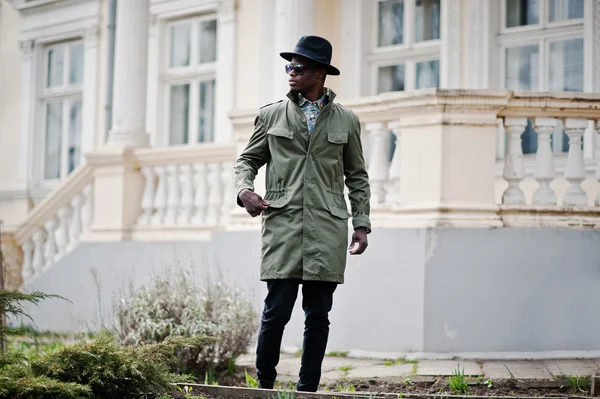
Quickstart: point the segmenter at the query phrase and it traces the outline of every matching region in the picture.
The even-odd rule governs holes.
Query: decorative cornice
[[[217,14],[219,22],[222,23],[231,22],[235,20],[235,14],[237,6],[236,0],[221,0],[218,6]]]
[[[94,26],[85,30],[84,35],[84,41],[85,47],[90,48],[97,47],[98,43],[99,35],[99,30],[98,26]]]
[[[63,3],[68,4],[85,2],[90,0],[6,0],[11,4],[13,8],[22,13],[25,14],[33,12],[46,10],[50,8],[55,7]]]
[[[446,123],[457,124],[495,124],[495,118],[507,116],[526,117],[579,118],[600,120],[600,94],[594,93],[554,92],[539,92],[492,90],[423,89],[407,92],[383,93],[376,96],[359,98],[342,102],[344,106],[357,114],[362,123],[392,121],[398,120],[403,125]],[[234,111],[230,116],[237,137],[252,130],[252,124],[258,111]]]
[[[234,143],[221,144],[217,143],[208,143],[199,145],[167,148],[142,148],[134,150],[135,157],[135,161],[140,167],[183,164],[192,164],[200,162],[231,162],[235,161],[236,151],[236,147]]]
[[[23,57],[24,60],[29,60],[31,59],[33,55],[34,45],[34,41],[32,40],[20,40],[19,44]]]

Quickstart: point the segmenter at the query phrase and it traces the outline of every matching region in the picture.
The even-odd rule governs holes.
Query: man
[[[360,255],[368,247],[367,235],[370,231],[370,189],[360,139],[360,122],[353,112],[334,102],[335,94],[324,86],[326,75],[339,75],[339,70],[330,64],[332,52],[331,44],[323,37],[303,36],[294,51],[279,54],[290,62],[285,68],[290,77],[288,99],[261,108],[254,124],[254,133],[235,166],[237,201],[253,218],[262,214],[262,247],[261,280],[267,281],[267,292],[258,340],[256,365],[259,387],[271,389],[274,385],[283,332],[292,312],[300,284],[302,288],[305,325],[300,377],[297,386],[298,391],[317,391],[321,376],[321,368],[327,344],[329,329],[328,314],[332,307],[333,294],[338,284],[343,284],[348,240],[348,218],[352,216],[354,229],[349,254]],[[266,163],[266,192],[263,198],[255,192],[253,183],[258,170]],[[344,194],[344,179],[349,191],[352,215],[348,212]]]

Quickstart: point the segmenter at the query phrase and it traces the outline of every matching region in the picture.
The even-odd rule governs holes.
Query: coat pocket
[[[293,131],[292,131],[287,128],[283,126],[272,126],[267,132],[268,135],[287,138],[288,139],[293,139],[294,135]]]
[[[351,214],[347,211],[349,210],[333,205],[328,205],[329,210],[332,215],[342,219],[347,219],[351,217]]]
[[[327,138],[330,143],[337,144],[346,144],[348,141],[348,133],[344,132],[331,132],[327,134]]]
[[[269,203],[269,208],[277,209],[282,208],[289,203],[291,199],[291,195],[287,189],[275,189],[271,190],[267,189],[265,193],[264,200]]]

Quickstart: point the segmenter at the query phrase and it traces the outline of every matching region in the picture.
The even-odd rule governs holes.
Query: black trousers
[[[261,325],[258,339],[256,364],[258,380],[262,388],[272,388],[277,377],[276,368],[279,361],[282,338],[284,329],[290,318],[297,297],[300,283],[302,285],[302,304],[305,315],[305,324],[301,368],[296,390],[313,392],[317,390],[320,381],[322,364],[326,349],[329,331],[329,324],[328,314],[332,307],[333,301],[333,293],[337,287],[337,283],[294,280],[269,280],[267,284],[268,291],[261,320]]]

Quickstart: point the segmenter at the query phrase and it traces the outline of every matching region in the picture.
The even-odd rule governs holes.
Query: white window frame
[[[15,0],[12,5],[18,11],[23,22],[19,40],[22,45],[23,57],[21,68],[21,103],[19,153],[19,181],[35,192],[46,193],[56,185],[57,180],[44,180],[44,168],[43,155],[45,151],[45,109],[41,101],[46,82],[44,72],[47,63],[45,48],[60,42],[74,40],[83,40],[83,48],[82,117],[81,156],[80,165],[86,162],[84,154],[90,152],[103,143],[97,140],[96,132],[103,130],[95,124],[104,118],[98,118],[98,88],[101,81],[98,76],[99,36],[102,9],[95,0],[65,1],[39,1],[35,2]]]
[[[540,62],[539,79],[539,91],[548,91],[549,63],[548,55],[551,42],[568,40],[581,38],[587,40],[584,27],[584,18],[548,23],[549,14],[548,10],[549,0],[540,0],[539,24],[506,28],[506,8],[507,0],[502,0],[497,3],[501,8],[499,13],[500,17],[499,32],[496,38],[498,49],[498,67],[497,86],[501,88],[506,88],[505,64],[506,58],[506,49],[530,45],[538,45]],[[584,53],[584,69],[588,67],[585,61],[586,56]],[[584,86],[586,80],[584,77]]]
[[[381,0],[370,0],[367,11],[370,29],[369,51],[366,58],[369,66],[370,85],[369,89],[371,96],[378,93],[378,68],[399,65],[403,64],[405,69],[405,84],[404,91],[415,90],[417,81],[416,64],[420,62],[441,61],[442,32],[440,26],[440,39],[417,42],[415,40],[416,0],[405,0],[403,28],[404,28],[404,42],[401,44],[383,47],[378,46],[379,31],[378,20],[378,4]],[[441,80],[441,65],[439,73]],[[442,1],[440,7],[444,6]]]
[[[539,0],[539,19],[537,24],[506,28],[506,12],[507,0],[501,0],[493,4],[501,9],[492,10],[492,15],[499,15],[499,21],[495,21],[498,25],[498,31],[495,37],[497,51],[496,55],[497,65],[495,80],[495,86],[501,89],[506,89],[506,49],[532,45],[538,45],[540,62],[538,74],[538,92],[549,91],[549,76],[550,72],[549,51],[552,42],[580,39],[584,39],[584,91],[591,91],[592,83],[585,77],[590,75],[587,70],[591,67],[587,59],[590,59],[589,48],[585,43],[592,40],[587,31],[585,25],[590,21],[585,17],[589,7],[584,1],[584,17],[553,22],[549,22],[549,0]],[[497,135],[497,142],[499,146],[497,156],[499,160],[504,159],[508,139],[502,126],[498,126]],[[553,134],[553,154],[559,159],[566,159],[568,152],[562,152],[563,134]],[[586,132],[584,143],[584,153],[593,155],[594,151],[589,149],[588,146],[594,146],[595,137]],[[527,164],[534,162],[535,154],[523,154]]]
[[[41,160],[40,178],[43,183],[55,183],[67,177],[70,173],[68,170],[68,150],[70,110],[72,102],[79,100],[82,103],[81,116],[83,120],[83,100],[85,69],[82,72],[82,77],[81,81],[74,84],[69,83],[70,61],[71,54],[70,47],[78,44],[82,46],[82,58],[85,58],[85,46],[82,38],[76,38],[55,43],[44,46],[43,51],[43,61],[40,66],[42,77],[38,95],[39,103],[40,134],[41,152],[39,156]],[[47,109],[46,105],[52,100],[57,100],[62,102],[62,120],[60,170],[58,178],[45,178],[46,139],[47,135],[46,127]],[[64,53],[63,82],[62,86],[48,87],[48,79],[49,55],[50,51],[58,48],[62,48]],[[83,153],[83,122],[82,124],[79,140],[80,150],[80,154]],[[81,159],[77,163],[81,165]],[[86,65],[84,59],[82,64]]]
[[[217,16],[214,12],[199,16],[182,18],[169,21],[165,24],[164,44],[165,56],[162,61],[164,97],[163,110],[163,129],[165,133],[161,139],[161,145],[170,146],[170,100],[171,86],[181,84],[190,84],[188,126],[188,143],[182,145],[190,145],[203,144],[199,140],[199,115],[200,83],[215,80],[214,104],[215,112],[213,116],[213,125],[216,131],[216,107],[217,75],[218,57],[214,62],[198,64],[199,51],[199,26],[202,21],[215,21],[217,26],[217,42],[219,35],[219,25]],[[191,39],[190,66],[170,68],[171,44],[171,27],[183,24],[191,24]],[[215,141],[217,132],[213,131],[211,143]]]

